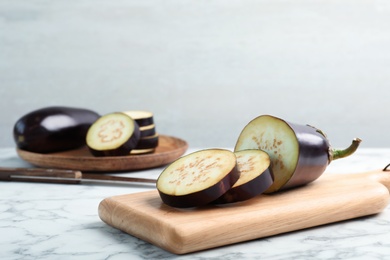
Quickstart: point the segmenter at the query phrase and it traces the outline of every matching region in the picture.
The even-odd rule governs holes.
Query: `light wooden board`
[[[202,208],[181,209],[173,208],[163,204],[156,190],[146,192],[116,196],[104,199],[100,204],[98,210],[100,218],[109,225],[164,249],[174,254],[183,254],[255,239],[354,218],[379,213],[389,204],[390,172],[376,171],[362,174],[327,174],[310,184],[303,187],[271,195],[261,195],[248,201],[222,206],[210,206]]]

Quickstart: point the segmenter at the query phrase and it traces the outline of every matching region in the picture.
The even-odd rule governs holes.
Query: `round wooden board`
[[[101,172],[130,171],[151,168],[165,165],[172,162],[184,154],[188,147],[187,142],[181,139],[164,135],[159,135],[159,145],[153,153],[138,155],[121,156],[99,157],[94,157],[89,151],[87,147],[83,147],[78,149],[61,152],[51,153],[47,154],[35,153],[19,149],[17,149],[18,155],[24,160],[36,166],[47,168],[67,169],[84,171]]]

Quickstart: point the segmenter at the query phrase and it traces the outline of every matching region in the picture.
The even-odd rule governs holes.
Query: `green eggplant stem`
[[[334,160],[347,157],[355,152],[359,146],[362,140],[359,138],[355,138],[350,146],[345,149],[340,150],[338,149],[332,149],[331,152],[331,159]]]

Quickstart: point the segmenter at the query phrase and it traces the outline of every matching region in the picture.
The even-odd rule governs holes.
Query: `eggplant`
[[[240,176],[236,183],[225,193],[215,201],[212,203],[217,204],[222,204],[239,202],[248,200],[266,191],[273,183],[273,176],[271,168],[271,161],[269,155],[265,152],[258,149],[253,149],[249,150],[243,150],[235,152],[239,173],[240,171]]]
[[[237,165],[235,154],[231,151],[223,149],[207,149],[194,152],[184,156],[176,160],[164,169],[157,180],[156,186],[159,194],[163,202],[168,205],[174,207],[183,208],[204,206],[215,200],[230,189],[238,179],[240,175]]]
[[[130,155],[136,155],[147,154],[154,153],[156,150],[156,148],[143,149],[139,149],[135,148],[131,150]]]
[[[156,131],[156,126],[155,128],[153,113],[148,111],[138,110],[132,110],[123,112],[124,113],[132,118],[139,126],[141,134],[141,137],[137,145],[131,152],[132,155],[139,154],[153,153],[157,147],[159,140],[159,136]]]
[[[272,164],[272,171],[274,175],[274,183],[264,193],[271,193],[296,187],[307,184],[315,180],[321,176],[329,164],[334,160],[346,157],[354,153],[362,140],[356,137],[348,148],[340,150],[332,148],[329,141],[324,133],[320,130],[312,126],[292,123],[276,117],[268,115],[262,115],[252,120],[244,127],[239,136],[235,145],[234,151],[238,151],[248,149],[260,149],[265,151],[269,154]]]
[[[140,110],[131,110],[122,112],[129,116],[134,120],[135,120],[140,127],[148,126],[154,124],[154,117],[152,112]]]
[[[156,129],[154,124],[150,124],[152,125],[148,125],[140,127],[141,137],[147,137],[152,136],[156,134]]]
[[[136,149],[150,149],[155,148],[158,146],[159,136],[160,135],[156,134],[155,135],[143,137],[140,138],[135,148]]]
[[[13,128],[13,137],[17,147],[20,149],[32,152],[41,153],[48,153],[74,149],[85,145],[85,140],[86,134],[89,128],[100,116],[99,114],[91,110],[80,108],[57,106],[52,106],[39,109],[28,113],[18,119]]]
[[[114,112],[102,116],[92,124],[87,133],[86,138],[86,142],[89,149],[94,156],[121,156],[130,155],[131,150],[136,147],[140,138],[140,130],[138,125],[132,118],[125,114],[120,112]]]

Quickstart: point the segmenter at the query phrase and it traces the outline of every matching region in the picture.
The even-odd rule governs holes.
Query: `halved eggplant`
[[[94,156],[120,156],[129,155],[132,149],[136,147],[140,138],[140,132],[138,124],[130,117],[123,113],[113,113],[107,114],[101,117],[95,122],[92,124],[87,133],[86,142],[91,152]]]
[[[140,127],[146,126],[154,124],[154,117],[152,112],[140,110],[131,110],[122,112],[134,119]]]
[[[236,183],[225,193],[213,203],[220,204],[238,202],[250,199],[266,191],[273,183],[273,177],[271,167],[271,161],[269,156],[266,152],[256,149],[252,149],[250,150],[243,150],[235,152],[236,157],[237,159],[238,169],[240,173],[240,177]]]
[[[28,151],[39,153],[48,153],[74,149],[85,145],[86,134],[89,128],[100,116],[98,113],[88,109],[59,106],[52,106],[50,107],[45,107],[28,113],[18,119],[13,128],[13,134],[14,140],[18,148]]]
[[[265,193],[270,193],[306,184],[312,182],[322,175],[329,163],[334,160],[348,156],[355,152],[361,141],[359,138],[354,139],[349,147],[343,150],[338,150],[331,148],[329,141],[322,131],[309,125],[302,125],[291,123],[276,117],[268,115],[263,115],[254,119],[247,124],[239,135],[234,151],[250,149],[260,149],[265,151],[269,154],[272,164],[272,171],[274,175],[274,182],[271,186]]]
[[[205,205],[215,200],[230,189],[238,179],[240,175],[237,166],[235,154],[229,150],[221,149],[205,149],[189,154],[178,159],[165,168],[158,178],[156,186],[162,201],[169,206],[181,208],[196,207]]]

